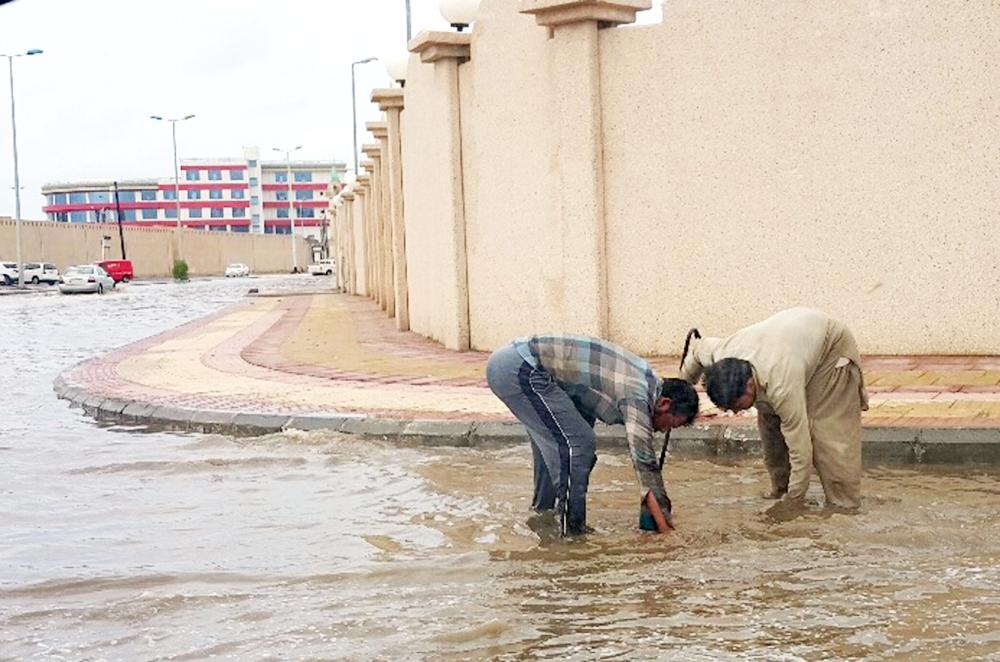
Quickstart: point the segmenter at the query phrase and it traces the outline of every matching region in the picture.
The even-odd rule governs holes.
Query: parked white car
[[[24,281],[36,285],[40,283],[56,284],[60,282],[60,275],[58,270],[54,264],[48,263],[24,263]]]
[[[58,288],[62,294],[84,293],[95,293],[102,294],[114,288],[115,282],[101,267],[94,265],[79,265],[69,267],[63,275],[63,281]]]
[[[330,276],[334,274],[336,267],[333,259],[319,259],[316,263],[310,264],[308,269],[310,274],[315,275],[323,275]]]
[[[246,277],[250,275],[250,269],[247,265],[240,263],[234,263],[227,266],[225,273],[225,277]]]
[[[16,262],[2,261],[0,264],[0,278],[2,278],[2,282],[7,285],[12,285],[16,283],[18,279],[18,265]]]

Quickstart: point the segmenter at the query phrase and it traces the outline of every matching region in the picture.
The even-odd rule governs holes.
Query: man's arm
[[[813,462],[813,450],[804,388],[790,391],[775,399],[774,409],[781,421],[781,430],[788,448],[790,469],[788,488],[785,500],[801,499],[805,494],[809,484]]]
[[[670,503],[667,497],[658,460],[659,449],[654,448],[652,424],[645,403],[637,402],[627,402],[623,410],[625,430],[635,471],[640,487],[640,496],[644,498],[647,492],[652,492],[669,522],[670,516]]]

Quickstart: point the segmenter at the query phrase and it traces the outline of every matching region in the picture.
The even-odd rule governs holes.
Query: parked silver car
[[[69,267],[63,275],[63,281],[58,288],[62,294],[84,293],[95,293],[102,294],[114,288],[114,281],[101,267],[94,265],[79,265]]]

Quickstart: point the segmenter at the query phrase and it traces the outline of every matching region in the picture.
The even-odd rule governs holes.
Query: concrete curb
[[[53,388],[57,395],[99,420],[164,429],[226,434],[237,436],[258,436],[292,429],[305,431],[324,430],[394,441],[410,445],[472,447],[523,444],[527,436],[521,423],[501,421],[459,421],[387,419],[364,415],[331,412],[301,415],[273,412],[243,412],[189,409],[90,393],[68,380],[67,375],[75,368],[71,368],[54,381]],[[866,464],[1000,464],[1000,428],[937,428],[863,427],[863,453]],[[761,455],[760,439],[755,426],[718,424],[677,429],[671,433],[670,453],[685,456],[732,456]],[[610,427],[599,423],[596,428],[599,449],[626,448],[627,444],[622,427]]]

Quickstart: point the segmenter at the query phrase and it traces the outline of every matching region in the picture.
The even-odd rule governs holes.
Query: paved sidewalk
[[[473,443],[479,439],[521,437],[511,417],[484,382],[485,352],[452,352],[416,334],[399,332],[371,300],[339,294],[311,294],[252,298],[247,302],[76,366],[59,378],[55,390],[95,414],[124,421],[161,423],[186,428],[255,433],[287,427],[339,429],[350,432],[405,435],[443,443]],[[921,458],[928,448],[949,444],[952,460],[977,460],[1000,449],[1000,356],[872,356],[863,360],[872,409],[864,415],[866,442],[886,442],[883,454]],[[696,427],[675,432],[673,444],[707,444],[712,452],[753,449],[756,438],[755,416],[721,414],[710,407]],[[654,357],[652,361],[663,377],[676,373],[677,357]]]

